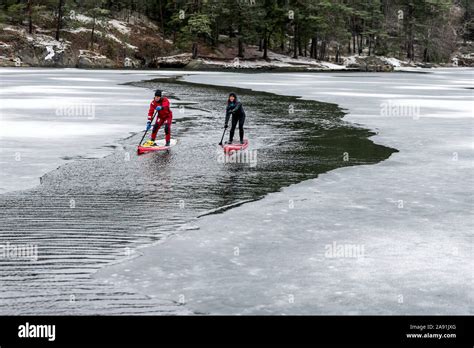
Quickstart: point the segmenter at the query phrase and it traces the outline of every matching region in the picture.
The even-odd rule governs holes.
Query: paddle
[[[222,145],[223,140],[227,127],[224,127],[224,130],[221,140],[218,145]],[[226,116],[226,121],[228,121],[227,117]],[[229,114],[232,115],[232,113]]]
[[[223,132],[221,140],[218,145],[222,145],[223,139],[227,128],[224,128],[224,132]]]
[[[140,141],[138,145],[139,147],[142,143],[142,142],[146,135],[148,131],[148,129],[146,129],[143,135],[143,136]],[[150,124],[154,122],[153,121],[157,113],[157,112],[156,110],[151,120]],[[151,126],[150,130],[152,128]]]

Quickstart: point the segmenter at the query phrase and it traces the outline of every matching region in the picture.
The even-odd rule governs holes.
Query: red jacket
[[[158,103],[153,99],[151,103],[150,102],[150,107],[148,113],[148,119],[150,122],[152,118],[154,113],[157,106],[161,106],[162,108],[158,113],[158,117],[162,119],[165,119],[169,117],[172,117],[172,112],[170,108],[170,104],[169,100],[165,97],[161,97],[161,98]]]

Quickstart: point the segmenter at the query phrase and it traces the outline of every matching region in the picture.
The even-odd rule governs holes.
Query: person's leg
[[[229,140],[229,142],[230,144],[233,140],[235,129],[237,125],[238,119],[238,117],[234,114],[232,114],[231,126]]]
[[[150,140],[155,141],[158,131],[161,127],[164,121],[164,120],[160,118],[154,125],[153,128],[151,136]]]
[[[171,135],[171,130],[172,118],[171,116],[166,119],[164,127],[165,135],[166,145],[167,147],[170,143]]]
[[[243,143],[244,137],[244,130],[245,114],[242,114],[239,119],[239,130],[240,142]]]

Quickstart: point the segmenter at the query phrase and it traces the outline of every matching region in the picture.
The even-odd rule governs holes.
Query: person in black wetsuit
[[[237,123],[239,123],[239,129],[240,143],[243,144],[244,142],[244,124],[246,115],[244,110],[242,104],[235,93],[230,93],[228,98],[226,111],[225,124],[224,128],[228,128],[228,123],[231,115],[232,115],[231,124],[230,135],[228,143],[230,145],[233,141],[234,134]]]

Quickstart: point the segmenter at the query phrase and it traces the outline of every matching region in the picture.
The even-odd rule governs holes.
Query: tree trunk
[[[240,58],[244,58],[244,51],[242,39],[239,36],[238,41],[238,57]]]
[[[28,8],[27,6],[28,12],[29,30],[29,34],[32,34],[33,30],[32,17],[32,1],[34,0],[28,0]]]
[[[319,60],[323,61],[325,60],[326,52],[326,40],[323,40],[321,43],[321,45],[319,53]]]
[[[196,42],[194,42],[192,46],[192,59],[196,59],[198,56],[198,43]]]
[[[94,39],[95,23],[95,15],[93,18],[93,23],[91,33],[91,37],[90,48],[92,51],[93,47]]]
[[[299,56],[303,56],[302,42],[300,33],[299,32],[299,27],[297,27],[298,31],[297,36],[298,36],[297,40],[298,46],[298,50]]]
[[[267,60],[268,58],[268,38],[267,29],[265,29],[264,32],[263,50],[263,59]]]
[[[315,58],[314,52],[315,52],[315,40],[314,36],[311,40],[310,51],[310,58]]]
[[[413,13],[414,9],[413,8],[413,4],[410,3],[408,6],[408,15],[407,22],[408,26],[407,33],[408,38],[407,39],[407,48],[406,46],[407,54],[407,58],[411,60],[414,60],[414,40],[413,21],[414,21],[413,17]]]
[[[357,53],[356,52],[356,39],[355,35],[356,36],[355,32],[352,32],[353,50],[353,54]]]
[[[243,29],[242,24],[239,23],[238,28],[238,43],[237,41],[238,47],[238,56],[239,58],[243,58],[244,56],[244,47],[242,37],[242,31]]]
[[[56,34],[56,40],[59,41],[60,37],[60,32],[62,25],[62,19],[63,15],[62,11],[63,11],[64,0],[59,0],[58,5],[57,21]]]
[[[216,19],[215,30],[213,37],[213,46],[217,46],[219,42],[219,21],[217,20]]]
[[[318,56],[318,38],[319,37],[315,36],[314,52],[314,59],[319,59],[317,58]]]
[[[294,32],[293,49],[293,58],[297,59],[298,58],[297,45],[298,44],[297,41],[298,40],[297,35],[297,25],[295,22],[294,27]]]
[[[160,18],[161,30],[164,37],[164,24],[163,13],[162,4],[162,0],[159,0],[159,6]]]

